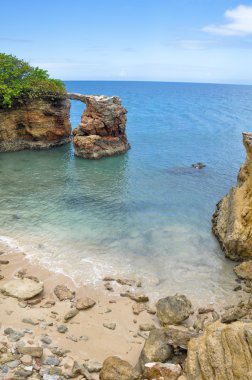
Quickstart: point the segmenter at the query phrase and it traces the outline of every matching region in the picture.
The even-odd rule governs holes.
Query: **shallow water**
[[[55,270],[63,271],[70,275],[78,282],[98,283],[105,274],[118,274],[143,278],[145,289],[154,298],[182,291],[195,301],[201,300],[211,302],[227,299],[234,285],[233,264],[224,257],[211,231],[211,217],[216,204],[235,182],[237,173],[245,155],[242,144],[241,131],[251,131],[252,119],[252,86],[242,86],[130,82],[67,82],[68,91],[90,94],[119,95],[128,110],[127,134],[132,148],[126,155],[94,161],[85,160],[74,157],[71,144],[46,151],[28,151],[0,154],[0,205],[1,235],[11,237],[34,259]],[[77,126],[84,105],[73,101],[71,115],[72,127]],[[199,161],[206,163],[207,167],[202,170],[191,169],[191,164]]]

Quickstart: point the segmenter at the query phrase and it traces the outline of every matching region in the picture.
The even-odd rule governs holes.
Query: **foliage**
[[[64,84],[59,80],[50,78],[48,72],[37,67],[32,67],[26,62],[14,56],[0,53],[0,107],[3,108],[12,107],[14,104],[28,98],[34,99],[43,96],[58,95],[62,95],[66,93]]]

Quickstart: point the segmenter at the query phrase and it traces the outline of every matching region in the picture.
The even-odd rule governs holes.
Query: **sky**
[[[8,1],[0,0],[0,52],[11,54],[28,61],[32,65],[47,69],[51,76],[65,80],[132,80],[218,83],[252,84],[252,1],[220,0],[53,0],[14,0]]]

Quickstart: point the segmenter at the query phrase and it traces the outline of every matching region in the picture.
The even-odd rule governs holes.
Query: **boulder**
[[[155,329],[150,332],[149,336],[146,340],[143,348],[140,355],[138,365],[139,368],[142,372],[146,363],[151,362],[165,362],[173,356],[173,350],[172,346],[168,343],[166,333],[164,329]]]
[[[248,280],[252,280],[252,261],[246,261],[238,265],[234,268],[234,271],[239,278]]]
[[[23,279],[15,279],[7,281],[1,288],[1,292],[6,295],[20,299],[26,300],[31,298],[39,294],[43,291],[44,287],[42,282],[36,282],[32,280],[25,278]]]
[[[252,380],[252,323],[236,322],[227,325],[217,321],[212,324],[207,326],[203,335],[190,341],[188,345],[188,353],[186,363],[186,370],[187,380]]]
[[[245,164],[241,168],[239,172],[236,186],[230,190],[229,194],[224,197],[218,204],[212,220],[212,225],[213,231],[219,241],[222,248],[226,256],[233,260],[238,261],[251,258],[252,256],[252,133],[243,133],[243,143],[246,149],[247,156]]]
[[[103,366],[100,372],[99,377],[100,380],[140,380],[141,378],[140,373],[130,365],[127,361],[123,360],[118,357],[114,356],[110,356],[112,357],[109,357],[104,361]]]
[[[68,94],[69,98],[82,101],[86,104],[86,109],[82,116],[80,125],[72,131],[74,136],[73,140],[75,151],[75,155],[84,158],[98,159],[107,156],[111,156],[123,153],[127,151],[130,148],[125,131],[126,125],[126,110],[122,105],[121,100],[115,96],[110,97],[104,96],[84,96],[80,94]]]
[[[192,311],[192,307],[191,302],[183,295],[177,294],[174,296],[169,296],[165,298],[160,299],[156,304],[157,312],[157,316],[159,320],[161,325],[179,324],[188,318]]]
[[[150,380],[162,378],[164,380],[176,380],[178,379],[182,372],[180,365],[176,364],[168,363],[158,363],[152,362],[154,363],[146,363],[143,376],[144,374],[144,379]]]

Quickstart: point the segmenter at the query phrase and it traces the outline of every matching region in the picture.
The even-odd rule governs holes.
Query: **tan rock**
[[[39,358],[42,357],[43,353],[43,348],[41,347],[26,347],[18,346],[17,349],[20,354],[26,355],[30,355],[30,356]]]
[[[79,299],[76,304],[76,308],[79,310],[85,310],[93,307],[96,303],[94,300],[88,297],[84,297],[80,299]]]
[[[140,380],[141,378],[140,374],[126,361],[114,356],[110,357],[109,357],[104,361],[103,366],[99,375],[100,380]]]
[[[252,379],[252,323],[235,322],[231,324],[223,324],[218,321],[206,327],[203,335],[190,341],[188,345],[188,353],[186,363],[186,375],[188,380],[248,380]]]
[[[217,205],[216,213],[213,216],[213,231],[218,239],[226,255],[233,260],[247,259],[252,257],[252,133],[243,133],[243,143],[246,149],[247,156],[245,164],[241,168],[238,177],[237,186],[231,189],[228,195],[226,195]]]
[[[64,321],[67,321],[71,319],[76,316],[79,312],[79,310],[78,310],[74,308],[72,309],[67,313],[64,315]]]
[[[20,358],[20,360],[22,363],[23,364],[28,366],[32,364],[33,360],[31,355],[26,355],[28,354],[24,355]]]
[[[54,96],[31,100],[27,100],[21,104],[10,109],[0,109],[0,151],[16,151],[24,149],[37,149],[48,148],[54,146],[61,145],[70,141],[71,127],[69,117],[70,101],[64,97],[56,97]]]
[[[54,290],[54,293],[56,296],[60,301],[67,300],[72,300],[74,298],[75,294],[75,292],[73,292],[64,285],[57,285]]]
[[[20,299],[26,300],[31,298],[39,294],[43,291],[44,285],[43,287],[43,283],[38,283],[33,281],[33,280],[28,279],[24,278],[26,279],[16,279],[7,281],[1,288],[1,292],[6,295]]]
[[[148,380],[158,379],[161,378],[164,380],[177,380],[180,376],[182,372],[180,365],[176,364],[168,363],[157,363],[153,362],[155,363],[147,363],[145,364],[144,373],[144,377]]]

